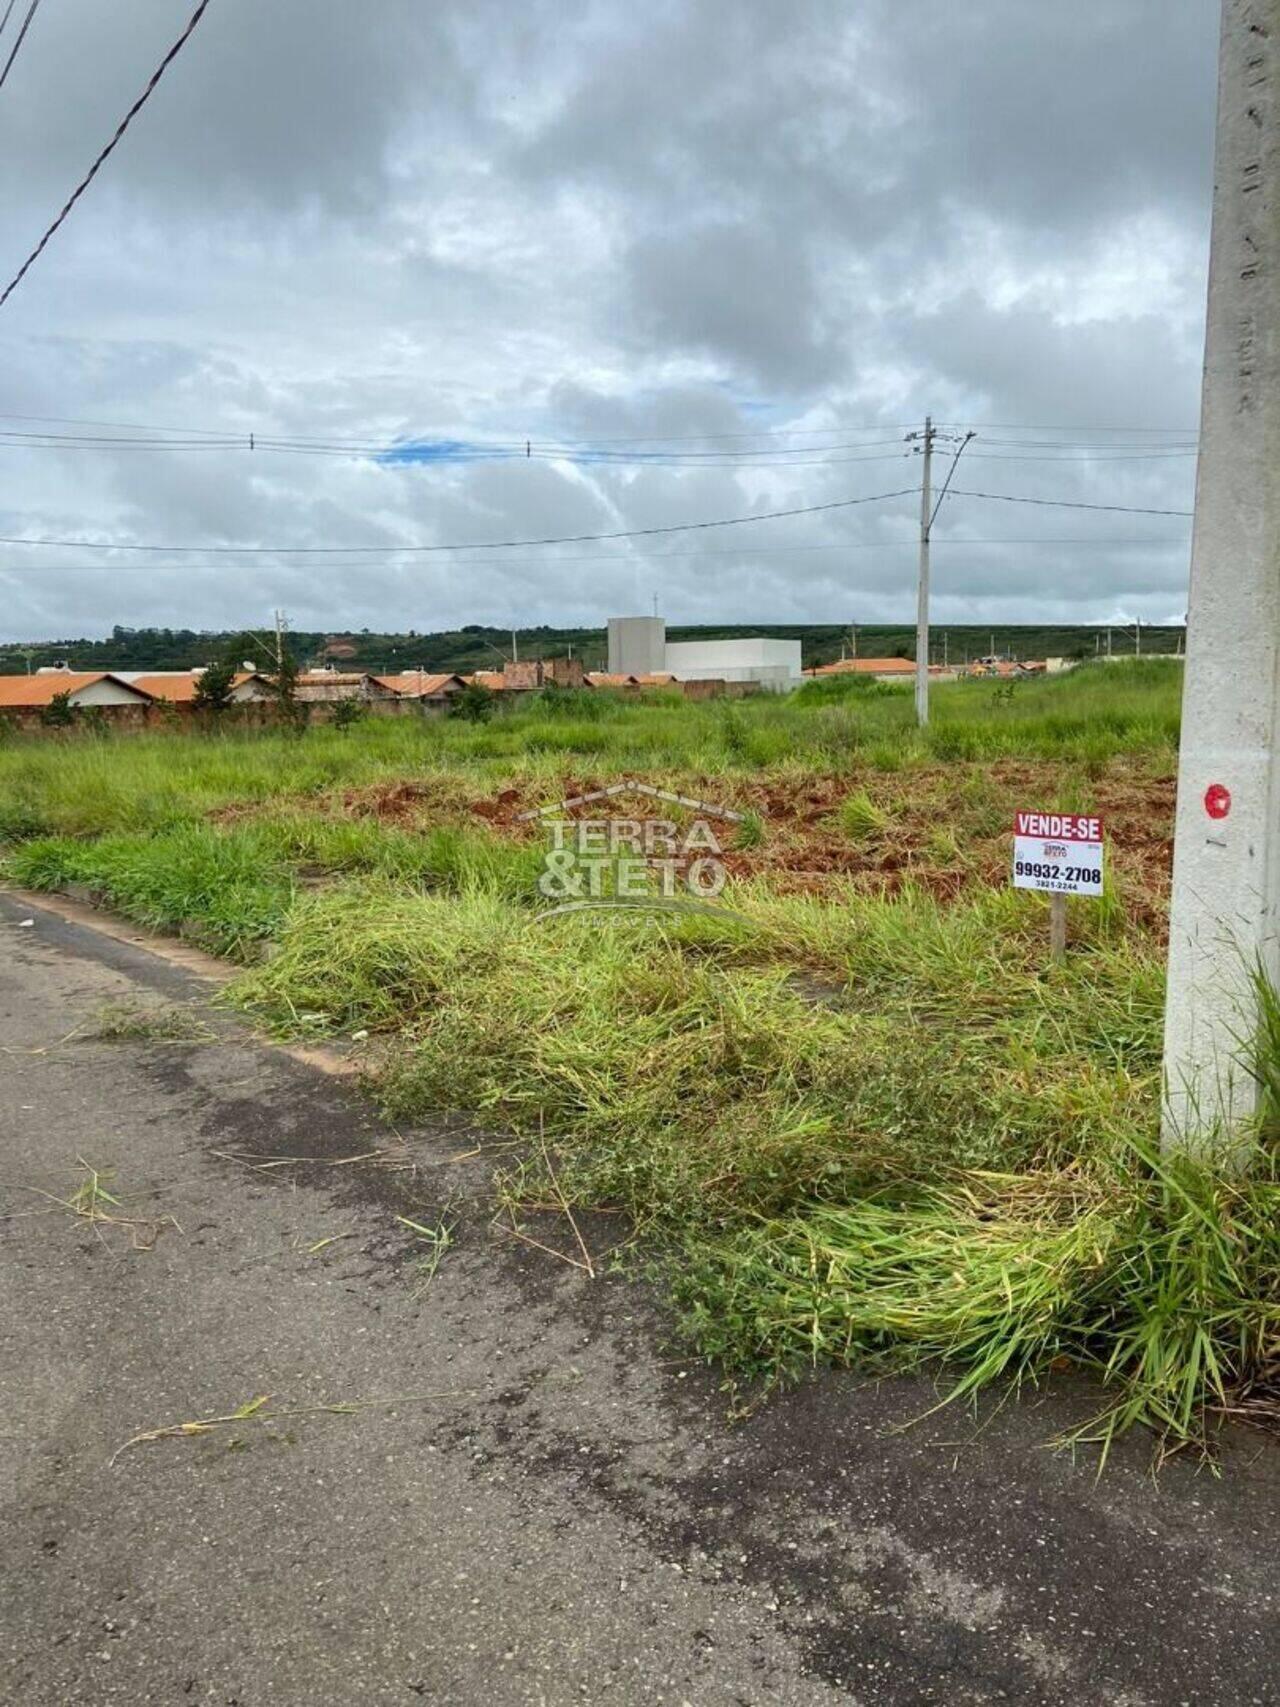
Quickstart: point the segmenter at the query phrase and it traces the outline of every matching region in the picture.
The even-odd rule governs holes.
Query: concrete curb
[[[57,919],[77,930],[141,952],[208,984],[226,985],[238,975],[239,969],[184,941],[147,930],[99,909],[81,896],[92,892],[87,885],[74,885],[75,897],[69,892],[36,893],[16,888],[0,888],[0,893],[16,906]],[[255,1041],[330,1077],[358,1078],[364,1070],[363,1063],[328,1046],[283,1043],[256,1032]]]

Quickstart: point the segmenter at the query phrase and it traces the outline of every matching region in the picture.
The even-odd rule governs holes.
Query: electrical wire
[[[0,544],[34,547],[60,547],[133,552],[226,555],[285,555],[332,556],[344,553],[421,554],[478,550],[516,549],[647,537],[750,524],[762,521],[829,512],[915,494],[915,488],[904,488],[893,491],[723,519],[574,535],[450,544],[380,545],[232,547],[228,546],[152,544],[119,544],[81,539],[26,539],[16,536],[0,536]]]
[[[292,445],[315,444],[330,448],[351,448],[385,452],[395,450],[394,442],[287,433],[263,433],[249,426],[238,430],[186,427],[0,412],[0,419],[46,425],[104,428],[131,434],[173,435],[246,444],[250,437]],[[835,434],[899,431],[890,423],[861,426],[797,427],[735,434],[664,437],[575,439],[560,437],[547,442],[554,454],[588,451],[614,444],[667,445],[758,438],[790,438],[815,439]],[[1107,451],[1146,450],[1146,444],[1122,446],[1109,439],[1100,443],[1076,440],[993,437],[983,430],[984,444],[1025,449],[1082,450],[1094,448]],[[901,442],[896,438],[863,439],[847,445],[813,444],[781,448],[771,445],[760,450],[670,452],[688,457],[766,455],[867,448]],[[1049,428],[1029,425],[1002,429],[1022,433],[1087,432],[1159,434],[1186,442],[1185,449],[1195,447],[1197,431],[1171,428],[1115,429]],[[526,432],[508,437],[474,442],[493,452],[502,451],[523,456],[530,445],[535,455],[549,452]],[[1180,445],[1166,444],[1151,447],[1158,452],[1184,448]],[[437,434],[440,442],[457,442],[451,434]]]
[[[0,75],[0,88],[2,88],[21,47],[39,4],[41,0],[32,0],[19,32],[17,38]],[[12,9],[12,0],[2,23],[0,23],[0,33],[3,29],[3,24],[8,22],[9,13]]]
[[[931,536],[934,522],[950,487],[960,458],[975,436],[971,430],[957,448],[952,459],[947,475],[924,529],[924,535],[926,544]]]
[[[716,557],[769,556],[860,551],[918,550],[918,539],[909,537],[895,540],[841,541],[821,544],[764,546],[742,545],[731,549],[650,553],[642,558],[618,553],[566,554],[540,560],[540,569],[578,562],[633,567],[668,561],[704,561]],[[1185,547],[1185,538],[1170,536],[1140,536],[1121,539],[1093,538],[974,538],[968,539],[930,538],[933,548],[988,550],[992,547],[1036,547],[1051,546],[1075,548]],[[231,564],[151,563],[133,565],[109,563],[59,564],[38,563],[12,564],[0,567],[0,575],[38,571],[44,573],[80,573],[107,570],[113,573],[261,569],[262,564]],[[372,564],[366,560],[329,561],[323,567],[332,569],[407,568],[412,565]],[[468,559],[467,568],[508,567],[511,559]],[[277,565],[282,568],[319,567],[312,565]],[[395,548],[386,548],[394,556]]]
[[[1072,500],[1060,500],[954,489],[953,495],[998,501],[1052,507],[1137,514],[1185,517],[1192,518],[1195,511],[1166,508],[1094,503]]]
[[[825,447],[811,446],[717,453],[624,453],[554,447],[510,449],[480,442],[430,454],[420,454],[428,447],[411,444],[353,444],[284,440],[255,433],[194,438],[23,433],[0,429],[0,448],[63,451],[127,450],[132,451],[205,451],[366,458],[394,467],[463,466],[480,462],[548,461],[583,467],[721,468],[774,469],[846,465],[852,463],[900,460],[907,451],[877,452],[872,446],[898,441],[872,441]],[[1161,461],[1195,457],[1195,448],[1092,450],[1070,446],[1065,455],[1030,454],[1005,451],[972,453],[971,459],[1017,462],[1100,464],[1124,461]],[[850,455],[815,454],[824,451],[852,451]]]
[[[200,0],[182,33],[170,48],[143,90],[118,125],[111,139],[100,152],[87,172],[36,246],[0,295],[0,308],[2,308],[94,179],[102,166],[121,140],[133,119],[150,97],[167,69],[196,28],[208,7],[210,0]]]
[[[954,428],[972,425],[984,430],[1035,431],[1089,433],[1125,433],[1137,435],[1156,434],[1175,434],[1179,436],[1198,436],[1199,427],[1179,428],[1140,426],[1071,426],[1016,423],[975,422],[967,423],[937,421],[938,426]]]

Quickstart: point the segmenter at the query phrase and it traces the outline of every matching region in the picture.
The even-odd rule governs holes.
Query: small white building
[[[609,674],[644,676],[670,674],[680,681],[718,680],[728,682],[754,682],[767,691],[786,692],[802,684],[801,642],[764,637],[678,642],[667,642],[665,620],[657,616],[608,619]]]
[[[638,676],[665,673],[668,667],[665,662],[665,619],[658,617],[610,617],[607,624],[608,646],[608,674],[616,676]]]
[[[666,643],[664,668],[681,680],[722,680],[730,682],[757,682],[765,691],[786,692],[802,684],[801,642],[760,637]]]

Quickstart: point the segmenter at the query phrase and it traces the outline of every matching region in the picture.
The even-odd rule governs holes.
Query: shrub
[[[473,723],[487,722],[493,715],[496,708],[496,695],[480,683],[472,682],[466,685],[463,690],[452,698],[447,712],[450,717]]]

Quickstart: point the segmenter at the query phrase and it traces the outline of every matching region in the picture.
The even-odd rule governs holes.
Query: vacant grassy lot
[[[0,749],[0,822],[10,879],[36,888],[86,882],[132,918],[194,935],[246,966],[230,998],[284,1034],[368,1031],[374,1092],[395,1116],[447,1106],[529,1139],[498,1185],[514,1215],[551,1202],[610,1210],[665,1262],[687,1331],[737,1371],[777,1373],[827,1358],[894,1365],[949,1359],[960,1392],[994,1379],[1031,1380],[1067,1363],[1094,1369],[1108,1386],[1096,1434],[1143,1420],[1167,1440],[1204,1439],[1214,1411],[1230,1405],[1268,1415],[1280,1371],[1280,1196],[1268,1119],[1247,1181],[1156,1163],[1163,955],[1180,678],[1175,665],[1086,669],[1003,693],[984,683],[937,687],[928,735],[915,732],[908,693],[856,683],[809,687],[785,702],[705,704],[557,694],[487,723],[392,721],[282,736],[188,735],[121,740],[12,741]],[[628,777],[732,807],[725,915],[539,915],[544,831],[521,812]],[[1072,952],[1065,966],[1046,966],[1044,899],[1007,888],[1008,834],[1014,806],[1101,809],[1112,837],[1107,897],[1072,904]]]

